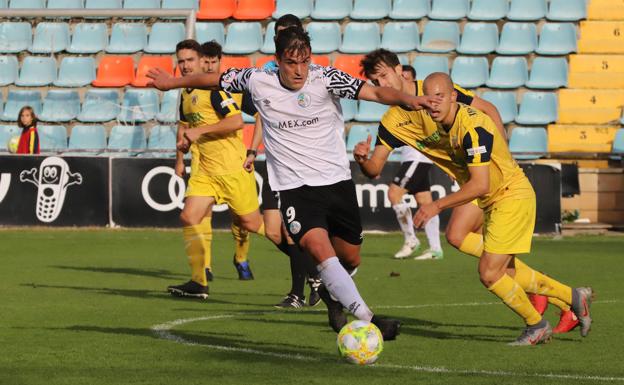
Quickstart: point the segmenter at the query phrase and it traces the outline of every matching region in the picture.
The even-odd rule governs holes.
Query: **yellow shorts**
[[[258,196],[254,174],[241,169],[242,171],[224,175],[211,176],[203,174],[199,172],[192,174],[189,180],[185,196],[188,197],[194,196],[207,197],[214,197],[217,204],[227,204],[232,211],[237,215],[245,215],[259,209]]]
[[[530,253],[532,238],[535,224],[536,208],[536,202],[535,197],[514,199],[510,198],[501,200],[490,205],[484,212],[484,224],[483,228],[484,240],[484,251],[499,254],[515,254]]]

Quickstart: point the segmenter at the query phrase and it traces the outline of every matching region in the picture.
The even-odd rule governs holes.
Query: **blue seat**
[[[358,20],[379,20],[385,18],[389,15],[391,8],[391,0],[354,0],[353,8],[349,16],[351,19]]]
[[[123,5],[123,9],[160,9],[161,5],[159,0],[124,0]],[[144,19],[148,17],[136,16],[125,16],[124,19]]]
[[[541,127],[516,127],[512,130],[509,142],[510,151],[515,159],[526,160],[537,159],[547,154],[548,150],[548,136],[545,128]]]
[[[419,51],[435,53],[446,53],[455,50],[459,43],[459,28],[458,23],[446,21],[429,21],[425,26]]]
[[[45,0],[11,0],[10,3],[10,8],[15,9],[40,9],[45,8]]]
[[[199,43],[202,44],[206,42],[214,40],[218,43],[223,46],[225,39],[225,31],[223,23],[219,22],[199,22],[195,24],[196,32],[196,38]]]
[[[82,122],[107,122],[115,119],[119,113],[120,109],[119,104],[119,97],[117,89],[94,89],[96,88],[88,90],[84,98],[81,112],[78,116],[77,119]]]
[[[127,152],[126,155],[133,156],[137,154],[137,150],[142,151],[146,148],[146,138],[144,128],[141,126],[125,125],[115,125],[112,129],[109,138],[107,150],[113,150]],[[122,157],[125,153],[119,153]],[[132,152],[127,150],[136,150]]]
[[[261,48],[261,52],[268,54],[275,54],[275,41],[274,43],[275,30],[274,28],[275,22],[270,22],[267,26],[265,32],[264,38],[264,42]]]
[[[54,85],[60,87],[83,87],[89,85],[94,79],[95,81],[96,71],[95,62],[93,57],[73,57],[65,56],[61,62],[58,74],[58,79],[54,81]]]
[[[529,79],[526,84],[527,87],[541,89],[554,89],[567,86],[568,74],[568,64],[566,59],[562,57],[560,58],[536,57],[532,63]]]
[[[398,56],[397,54],[400,64],[403,65],[408,65],[410,64],[408,55],[406,54],[399,54]]]
[[[381,43],[380,35],[379,24],[375,22],[367,23],[351,22],[346,25],[344,30],[342,43],[339,50],[344,53],[367,53],[379,48]]]
[[[25,106],[31,106],[36,114],[40,114],[42,107],[41,98],[41,94],[39,91],[19,90],[10,89],[8,93],[1,120],[6,121],[17,121],[19,110]]]
[[[101,152],[105,150],[107,145],[106,136],[106,130],[104,126],[98,125],[77,125],[72,128],[69,140],[68,148],[72,150],[85,150],[85,154],[93,154]]]
[[[315,3],[314,8],[311,13],[312,19],[323,20],[341,20],[349,16],[351,12],[352,8],[352,0],[316,0]]]
[[[85,7],[87,9],[117,9],[122,8],[122,0],[86,0]]]
[[[531,23],[521,23],[507,22],[504,25],[502,30],[498,47],[496,50],[497,53],[507,55],[525,55],[535,51],[537,44],[537,32],[535,24]]]
[[[152,25],[148,43],[144,51],[148,53],[162,54],[175,53],[175,50],[177,43],[185,39],[186,32],[185,31],[185,27],[183,23],[167,23],[157,22]]]
[[[162,0],[162,8],[165,9],[198,9],[198,0]]]
[[[346,147],[347,151],[352,152],[356,144],[363,141],[366,141],[368,136],[370,135],[374,141],[377,135],[378,125],[353,125],[350,129],[347,136]]]
[[[422,80],[430,74],[434,72],[443,72],[448,74],[449,72],[448,58],[445,56],[425,56],[419,55],[413,60],[412,65],[416,71],[416,76],[418,80]]]
[[[524,93],[520,106],[518,115],[515,120],[518,124],[529,125],[539,125],[548,124],[557,121],[557,98],[555,93],[551,92],[529,92]]]
[[[384,114],[387,110],[389,106],[382,104],[368,101],[360,99],[357,112],[355,116],[355,120],[361,122],[379,122]]]
[[[8,0],[0,0],[0,9],[3,9],[8,8]]]
[[[486,100],[495,105],[499,113],[504,124],[506,124],[514,121],[517,115],[518,111],[515,92],[487,91],[482,94],[482,98]]]
[[[0,56],[0,86],[6,86],[12,84],[17,80],[18,76],[18,62],[16,56]]]
[[[169,123],[173,123],[177,121],[178,106],[178,102],[180,91],[178,90],[170,90],[163,93],[163,96],[160,108],[160,112],[157,114],[156,119],[161,122]]]
[[[39,137],[40,145],[41,152],[59,151],[67,150],[68,144],[67,129],[61,125],[38,125],[37,129]]]
[[[542,27],[540,35],[539,42],[536,52],[542,55],[565,55],[577,51],[577,36],[576,29],[573,23],[545,23]]]
[[[153,152],[145,154],[154,157],[171,157],[175,156],[177,128],[174,126],[158,125],[151,128],[148,139],[147,147],[148,151],[151,150]],[[154,152],[154,150],[161,150],[158,152]]]
[[[292,14],[296,16],[301,19],[304,19],[310,16],[313,6],[313,0],[277,0],[276,4],[276,8],[272,15],[273,19],[277,19],[286,14]]]
[[[586,0],[550,0],[548,15],[546,15],[547,19],[557,21],[577,21],[586,18],[587,10],[587,4]]]
[[[510,8],[507,17],[509,20],[520,21],[535,21],[544,18],[547,12],[546,0],[511,0]]]
[[[115,23],[112,28],[110,42],[105,52],[123,54],[134,53],[143,50],[147,44],[147,29],[145,24],[141,23]]]
[[[232,54],[248,54],[259,50],[262,45],[262,28],[260,23],[256,22],[234,22],[229,24],[226,36],[226,41],[223,50],[225,53]]]
[[[389,22],[385,24],[381,44],[381,48],[389,50],[393,52],[407,52],[417,50],[419,43],[419,32],[417,24],[413,22]]]
[[[0,153],[8,153],[8,141],[12,138],[21,134],[22,129],[16,125],[0,125]]]
[[[50,9],[79,9],[84,8],[84,0],[48,0],[47,4],[47,8]]]
[[[470,4],[470,0],[433,0],[432,3],[431,10],[428,15],[430,19],[447,20],[459,20],[465,18],[469,12]]]
[[[340,46],[341,42],[341,34],[340,25],[336,22],[310,22],[307,26],[307,31],[309,34],[311,41],[312,52],[316,54],[330,53],[337,50]]]
[[[451,72],[451,75],[453,82],[465,88],[476,88],[484,85],[488,78],[488,61],[486,57],[475,57],[457,56],[454,61]]]
[[[495,23],[470,22],[465,24],[459,47],[457,49],[458,52],[464,54],[488,54],[496,50],[498,43],[498,29]]]
[[[79,23],[75,27],[71,42],[67,50],[69,53],[86,54],[90,54],[97,53],[106,49],[108,42],[108,33],[106,24],[102,23]]]
[[[255,118],[252,116],[244,112],[242,112],[243,119],[244,123],[255,123]]]
[[[492,21],[497,21],[506,17],[509,10],[509,0],[473,0],[471,8],[467,16],[469,20]]]
[[[487,86],[493,88],[517,88],[523,86],[528,79],[528,72],[526,59],[523,57],[502,57],[500,56],[495,58],[491,66],[490,77],[486,83]]]
[[[48,56],[43,57],[39,56],[29,56],[24,59],[19,76],[15,84],[19,86],[26,86],[30,87],[45,86],[51,84],[56,78],[57,74],[56,61],[52,58]]]
[[[341,98],[340,100],[343,116],[344,121],[349,121],[354,120],[357,113],[357,104],[358,104],[357,100],[351,99],[347,99]]]
[[[7,53],[18,53],[27,50],[29,50],[32,44],[32,37],[31,24],[26,22],[4,22],[0,24],[0,52]]]
[[[616,133],[613,144],[612,151],[614,153],[619,153],[621,154],[624,153],[624,129],[621,128],[616,131]],[[612,157],[610,158],[615,159],[619,160],[622,159],[622,155]]]
[[[80,112],[80,99],[77,91],[71,90],[49,90],[44,100],[42,111],[39,117],[42,121],[51,122],[67,122],[73,120]]]
[[[120,113],[117,118],[120,122],[132,123],[133,122],[143,122],[154,119],[159,109],[158,95],[154,89],[127,89],[124,95]]]
[[[30,48],[30,52],[35,53],[55,53],[65,51],[69,46],[70,39],[69,26],[67,23],[58,23],[42,22],[37,25],[34,36],[32,47]]]
[[[428,15],[430,11],[430,0],[394,0],[392,9],[389,15],[390,19],[401,20],[417,20],[422,18]]]

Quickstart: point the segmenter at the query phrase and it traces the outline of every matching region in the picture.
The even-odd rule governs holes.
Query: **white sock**
[[[360,295],[354,282],[351,277],[340,263],[337,257],[333,256],[326,260],[317,266],[320,277],[331,295],[335,298],[351,313],[360,320],[371,321],[373,314]]]
[[[441,249],[440,239],[439,224],[440,220],[438,214],[432,218],[425,224],[424,228],[429,245],[431,250],[436,251],[440,251]]]
[[[396,214],[397,220],[404,235],[405,242],[412,241],[416,238],[414,231],[414,228],[412,214],[408,204],[406,203],[400,203],[392,206]]]

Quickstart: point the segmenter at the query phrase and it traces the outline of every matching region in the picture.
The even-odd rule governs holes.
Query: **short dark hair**
[[[412,76],[415,80],[416,76],[416,72],[413,66],[409,65],[402,65],[402,71],[406,72],[406,71],[411,73]]]
[[[18,127],[22,128],[23,129],[28,128],[22,123],[21,118],[23,112],[27,110],[31,112],[32,117],[32,121],[30,126],[28,127],[36,127],[38,120],[38,118],[34,111],[34,109],[30,106],[26,105],[21,108],[18,113],[17,121]]]
[[[400,62],[397,55],[394,53],[385,49],[378,49],[369,53],[361,60],[361,64],[362,68],[361,73],[367,77],[376,72],[375,68],[378,64],[383,63],[388,66],[393,68],[400,64]]]
[[[185,39],[187,40],[180,41],[176,46],[176,53],[183,49],[188,49],[196,51],[201,57],[202,53],[202,49],[201,46],[196,40],[192,39]]]
[[[293,27],[297,27],[303,29],[303,26],[301,20],[296,16],[292,14],[286,14],[278,18],[274,25],[274,29],[276,36],[277,34],[277,29],[280,27],[286,28]]]
[[[301,28],[297,27],[288,27],[276,35],[275,46],[276,44],[276,57],[281,59],[284,53],[289,52],[299,53],[307,49],[311,51],[311,46],[309,34]]]
[[[201,46],[201,55],[205,57],[216,57],[220,59],[221,59],[222,55],[222,48],[220,44],[214,40],[211,40],[211,41],[203,43]]]

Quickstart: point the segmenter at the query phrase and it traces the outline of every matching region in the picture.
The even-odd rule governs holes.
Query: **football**
[[[18,148],[20,136],[12,136],[7,142],[7,148],[10,153],[16,153]]]
[[[366,365],[374,363],[383,349],[383,338],[381,333],[377,326],[369,322],[360,320],[356,320],[349,323],[342,328],[339,333],[337,339],[338,348],[340,355],[350,363],[361,365]]]

